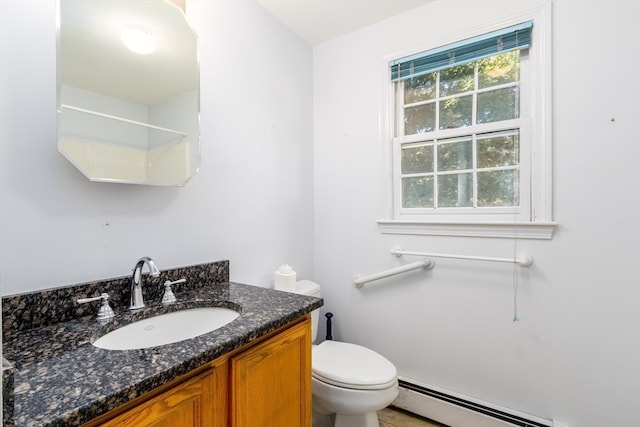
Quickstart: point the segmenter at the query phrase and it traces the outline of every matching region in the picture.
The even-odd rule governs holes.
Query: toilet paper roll
[[[274,280],[274,289],[279,290],[291,292],[295,291],[296,279],[297,274],[291,266],[285,264],[281,266],[276,270]]]

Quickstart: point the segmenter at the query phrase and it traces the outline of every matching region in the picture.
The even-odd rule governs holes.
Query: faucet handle
[[[161,302],[164,304],[171,304],[176,302],[177,300],[171,288],[171,285],[179,283],[185,283],[186,279],[183,278],[175,281],[170,281],[168,280],[164,282],[165,290]]]
[[[101,305],[98,311],[96,318],[99,320],[106,320],[115,317],[115,313],[110,306],[108,302],[109,296],[107,293],[102,293],[100,296],[87,298],[81,298],[77,300],[78,304],[82,304],[100,300],[102,301]]]

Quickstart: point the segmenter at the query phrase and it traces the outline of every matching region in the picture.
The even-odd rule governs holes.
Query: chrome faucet
[[[145,305],[142,290],[142,270],[145,264],[147,264],[149,268],[151,276],[155,277],[159,276],[160,272],[156,265],[154,260],[149,257],[142,257],[137,262],[134,268],[131,283],[131,296],[129,309],[132,310],[143,308]]]

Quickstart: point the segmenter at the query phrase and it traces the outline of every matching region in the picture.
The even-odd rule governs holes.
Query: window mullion
[[[478,86],[479,88],[478,79],[478,60],[474,64],[474,84],[472,96],[472,120],[471,122],[474,126],[477,122],[477,110]]]
[[[433,177],[434,177],[433,184],[433,196],[434,200],[433,204],[435,209],[439,208],[438,201],[439,197],[438,190],[439,172],[438,165],[438,149],[439,145],[437,139],[433,139],[433,151],[434,155],[433,162],[433,172],[434,170]]]
[[[434,130],[436,130],[440,129],[440,101],[441,103],[440,96],[440,74],[439,70],[436,74],[436,80],[435,87],[436,91],[435,96],[435,121]]]
[[[439,205],[438,202],[439,198],[438,185],[439,180],[438,159],[438,139],[433,139],[433,145],[434,149],[433,150],[434,155],[433,164],[434,175],[433,184],[433,205],[434,209],[438,209]],[[436,131],[440,128],[440,82],[441,74],[439,70],[436,74],[436,81],[435,110],[435,125],[434,127]]]
[[[393,196],[394,194],[393,207],[394,215],[398,216],[403,209],[402,202],[403,195],[402,192],[401,158],[402,144],[396,139],[394,139],[392,148],[393,154],[393,161],[392,170],[394,171],[393,176]]]
[[[477,140],[476,135],[478,134],[474,132],[472,135],[472,166],[473,170],[472,177],[472,204],[473,208],[477,208],[478,204],[478,191],[477,154]],[[472,102],[472,125],[477,125],[477,110],[479,81],[478,72],[478,61],[475,61],[474,68],[474,82]]]
[[[404,91],[404,81],[401,81],[396,84],[395,99],[396,109],[399,113],[396,117],[394,125],[396,130],[395,131],[395,136],[405,135],[404,123],[405,119]]]

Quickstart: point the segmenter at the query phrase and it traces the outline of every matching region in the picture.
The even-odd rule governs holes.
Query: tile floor
[[[394,407],[388,407],[378,412],[378,415],[380,427],[447,427],[442,424],[436,422],[405,411]]]

